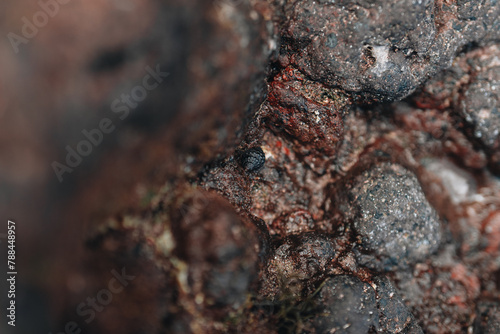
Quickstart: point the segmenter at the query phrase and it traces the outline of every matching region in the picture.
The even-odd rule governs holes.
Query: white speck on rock
[[[376,61],[375,65],[372,69],[373,72],[378,76],[379,76],[384,72],[387,70],[389,52],[389,48],[386,46],[373,46],[372,51],[373,55],[376,59]]]

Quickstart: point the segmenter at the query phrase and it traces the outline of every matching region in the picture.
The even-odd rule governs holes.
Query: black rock
[[[377,295],[378,307],[380,322],[380,328],[383,333],[415,333],[424,333],[405,304],[390,281],[387,277],[376,277],[373,281]]]
[[[438,249],[441,238],[441,228],[438,216],[427,200],[415,175],[401,166],[384,163],[364,172],[356,178],[349,195],[352,208],[355,212],[354,223],[355,230],[359,237],[359,246],[354,248],[359,263],[373,269],[382,270],[393,270],[397,268],[405,268],[412,264],[423,260]]]
[[[349,333],[356,334],[375,333],[378,326],[378,319],[377,304],[375,296],[375,292],[369,284],[361,281],[357,277],[346,275],[340,275],[329,278],[317,296],[318,310],[317,314],[312,321],[317,333]]]

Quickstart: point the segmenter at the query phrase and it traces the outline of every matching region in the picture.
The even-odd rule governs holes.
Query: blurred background
[[[0,323],[0,333],[23,333],[96,332],[85,327],[92,311],[78,313],[75,307],[107,286],[123,266],[141,268],[127,260],[106,259],[85,249],[89,238],[104,220],[144,209],[144,200],[169,180],[174,179],[184,159],[195,156],[200,162],[234,139],[236,130],[252,92],[253,83],[261,79],[272,47],[262,47],[262,40],[268,38],[271,28],[265,22],[266,5],[262,3],[261,12],[250,11],[243,1],[153,0],[43,0],[39,1],[5,1],[0,4],[0,72],[0,194],[2,271],[6,272],[7,246],[5,235],[9,218],[16,223],[17,274],[16,291],[16,327],[6,326],[5,315]],[[114,316],[115,321],[128,318],[138,329],[127,327],[130,332],[139,333],[152,331],[143,323],[154,323],[160,317],[151,305],[127,317],[127,306],[118,314],[109,306],[102,315],[96,308],[97,317]],[[149,282],[144,271],[133,275],[143,281],[133,285],[145,289],[136,294],[146,296]],[[6,280],[2,278],[1,295],[3,314],[6,306]],[[121,324],[104,326],[110,333],[128,326],[126,321]],[[140,296],[129,302],[141,308]],[[73,320],[78,326],[69,325]]]

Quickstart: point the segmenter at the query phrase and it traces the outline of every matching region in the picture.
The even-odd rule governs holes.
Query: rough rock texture
[[[335,237],[328,235],[320,235],[313,233],[310,233],[298,236],[291,236],[284,240],[282,245],[278,246],[273,256],[270,260],[262,281],[263,286],[261,294],[272,296],[280,291],[275,288],[286,289],[288,293],[300,296],[306,296],[313,292],[319,280],[324,279],[324,273],[329,269],[339,256],[340,247],[333,241]]]
[[[216,0],[109,1],[92,0],[68,3],[16,53],[7,39],[0,46],[0,207],[19,225],[19,332],[62,332],[70,320],[87,333],[326,333],[480,333],[497,331],[500,294],[499,68],[500,2],[493,0],[450,1]],[[83,131],[93,129],[106,117],[116,128],[60,180],[53,167],[54,160],[65,164],[67,150],[86,138]],[[2,2],[0,31],[22,33],[23,17],[31,18],[40,6],[33,1]],[[118,271],[130,279],[121,291],[90,320],[76,312],[90,295],[99,298]],[[148,67],[164,71],[163,81],[142,100],[117,111],[115,101],[138,94]],[[0,332],[9,333],[4,322],[0,322]]]
[[[318,314],[313,321],[314,327],[318,333],[376,333],[378,325],[378,316],[375,292],[369,284],[365,283],[354,277],[345,275],[339,275],[327,280],[325,284],[317,296],[319,307]]]
[[[328,88],[320,83],[309,80],[306,76],[292,67],[287,67],[270,80],[268,86],[269,91],[267,99],[258,112],[255,127],[263,123],[277,136],[291,142],[293,150],[299,159],[303,161],[317,173],[323,173],[327,169],[330,158],[334,157],[343,138],[343,116],[350,111],[350,101],[346,94],[338,90]]]
[[[413,271],[399,272],[395,275],[395,284],[399,289],[401,295],[412,310],[426,332],[437,333],[444,330],[451,333],[460,332],[465,328],[472,326],[474,315],[474,301],[480,294],[480,279],[473,269],[457,260],[454,250],[452,245],[447,245],[441,253],[430,261],[424,264],[417,265]]]
[[[496,1],[465,2],[427,1],[414,0],[402,1],[326,1],[292,1],[285,5],[285,21],[283,25],[283,33],[286,38],[280,60],[282,65],[293,64],[313,79],[324,83],[332,87],[340,87],[346,91],[360,96],[368,100],[391,100],[403,98],[413,91],[428,78],[449,65],[459,48],[473,41],[488,42],[488,32],[498,30],[500,7]],[[495,35],[490,38],[499,38]]]
[[[353,225],[359,239],[359,247],[356,252],[359,263],[378,270],[393,270],[399,268],[406,268],[411,264],[425,259],[438,249],[441,238],[441,230],[439,218],[428,202],[417,179],[412,173],[397,165],[382,164],[376,166],[356,177],[349,192],[350,204],[354,220]]]
[[[379,331],[386,333],[406,333],[410,334],[423,333],[423,332],[416,320],[399,295],[395,287],[387,277],[376,277],[373,281],[377,295],[378,307],[380,322],[380,326]]]
[[[498,333],[500,330],[500,305],[497,303],[491,303],[493,302],[488,303],[486,302],[479,305],[477,324],[475,331],[478,333],[490,334],[494,333]]]
[[[423,96],[421,100],[423,105],[434,105],[451,110],[456,119],[456,123],[474,143],[488,153],[490,167],[494,173],[500,173],[500,135],[499,131],[500,121],[500,116],[499,112],[500,104],[499,82],[500,70],[499,50],[498,45],[489,45],[459,56],[451,68],[427,84],[423,90]]]

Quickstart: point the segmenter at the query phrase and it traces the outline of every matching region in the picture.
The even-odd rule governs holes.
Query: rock
[[[343,138],[343,125],[342,116],[346,112],[349,102],[345,95],[337,90],[329,88],[308,79],[303,74],[292,68],[286,68],[272,79],[269,85],[269,93],[267,102],[264,106],[264,111],[263,115],[269,128],[281,136],[285,135],[301,144],[293,146],[300,155],[306,156],[310,154],[332,156],[336,151]]]
[[[472,316],[475,312],[475,303],[480,294],[481,288],[480,278],[474,273],[475,269],[464,264],[458,255],[454,244],[445,244],[442,249],[427,262],[416,264],[412,270],[395,272],[392,276],[394,286],[402,297],[425,332],[434,334],[445,333],[465,333],[473,324]]]
[[[333,240],[333,236],[311,232],[300,235],[293,235],[286,238],[283,241],[277,248],[269,263],[265,276],[262,280],[263,285],[262,294],[273,299],[283,294],[290,294],[299,297],[309,294],[316,289],[316,284],[323,278],[327,270],[337,258],[339,254],[338,247]]]
[[[362,173],[355,178],[354,185],[350,191],[349,196],[354,214],[354,227],[359,239],[359,248],[355,249],[359,263],[368,267],[380,270],[393,270],[397,268],[404,268],[419,261],[423,260],[438,249],[441,237],[441,229],[438,215],[428,202],[415,175],[398,165],[382,163]]]
[[[478,316],[476,320],[476,324],[474,333],[483,334],[492,334],[500,332],[500,303],[496,302],[482,302],[478,307]]]
[[[481,148],[488,156],[490,170],[500,175],[500,62],[498,56],[500,49],[498,45],[493,44],[475,48],[458,56],[451,68],[429,81],[422,89],[423,94],[418,94],[413,98],[415,102],[423,107],[449,110],[454,117],[455,122],[454,127],[461,130],[475,146]]]
[[[498,57],[500,50],[497,44],[472,53],[468,58],[466,63],[467,69],[471,76],[470,82],[455,96],[455,100],[459,101],[455,109],[464,123],[465,123],[466,131],[474,141],[479,142],[480,144],[490,156],[490,166],[494,172],[500,173],[500,61]]]
[[[361,281],[357,277],[346,275],[339,275],[328,279],[317,296],[318,310],[317,314],[312,321],[316,329],[317,333],[344,333],[361,334],[375,332],[378,326],[378,319],[377,304],[375,296],[375,292],[369,284]]]
[[[386,277],[376,277],[373,281],[377,295],[378,308],[380,321],[380,330],[384,333],[423,333],[422,330],[388,278]]]
[[[310,213],[306,210],[297,210],[297,211],[285,213],[276,219],[272,222],[272,226],[275,231],[279,231],[280,236],[284,236],[294,234],[298,234],[302,232],[311,231],[314,229],[314,222],[312,218]]]
[[[333,87],[340,87],[346,91],[359,95],[370,101],[401,99],[409,94],[431,75],[442,69],[450,66],[451,61],[460,47],[468,43],[486,37],[489,29],[494,29],[500,10],[500,4],[495,1],[481,1],[481,5],[471,2],[466,5],[453,2],[405,0],[377,1],[299,1],[295,0],[285,5],[285,15],[288,19],[283,25],[283,34],[286,38],[281,53],[282,66],[292,63],[314,80],[322,82]],[[494,35],[488,38],[495,39]]]

